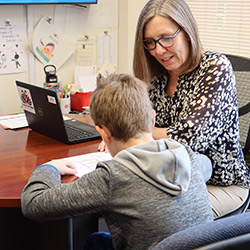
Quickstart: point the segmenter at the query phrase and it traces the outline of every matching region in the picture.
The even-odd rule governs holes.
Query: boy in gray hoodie
[[[112,237],[113,243],[116,249],[152,249],[155,245],[166,237],[176,232],[197,224],[213,220],[213,216],[205,182],[211,175],[212,167],[209,159],[205,156],[194,152],[188,147],[170,139],[154,140],[151,133],[154,123],[154,116],[145,83],[128,75],[122,74],[114,74],[105,78],[99,77],[96,90],[93,92],[90,103],[90,110],[91,116],[109,151],[113,158],[112,160],[98,163],[96,170],[69,184],[61,184],[61,175],[77,173],[71,162],[63,160],[54,160],[37,167],[30,178],[22,193],[22,211],[25,216],[36,221],[43,221],[66,218],[91,213],[97,213],[104,217]]]

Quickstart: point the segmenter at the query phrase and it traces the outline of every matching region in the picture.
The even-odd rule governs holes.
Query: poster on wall
[[[15,24],[0,26],[0,74],[11,74],[16,73],[27,72],[27,61],[26,38],[27,40],[26,31],[26,25],[24,22],[19,24]]]
[[[62,65],[73,53],[75,49],[75,45],[69,40],[67,36],[62,33],[58,28],[58,27],[54,25],[49,23],[42,17],[36,26],[33,32],[29,38],[29,46],[34,55],[39,59],[41,63],[46,64],[51,64],[55,65],[58,70]]]

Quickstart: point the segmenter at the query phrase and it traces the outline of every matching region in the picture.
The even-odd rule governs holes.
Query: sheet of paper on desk
[[[6,129],[16,129],[21,128],[29,126],[28,125],[25,115],[25,114],[21,113],[23,114],[12,115],[8,115],[0,116],[0,125],[1,125]]]
[[[101,152],[96,152],[94,153],[85,154],[81,155],[72,157],[64,158],[72,162],[76,167],[78,172],[76,175],[76,176],[80,177],[95,170],[96,166],[99,161],[104,161],[112,159],[112,157],[109,153]]]
[[[0,116],[0,125],[5,129],[17,129],[21,128],[28,127],[28,123],[26,117],[24,113],[20,113],[22,114],[10,115],[6,115]],[[68,120],[72,119],[72,118],[64,116],[63,117],[64,120]]]

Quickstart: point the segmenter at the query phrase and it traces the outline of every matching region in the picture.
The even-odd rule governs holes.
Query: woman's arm
[[[165,103],[162,103],[162,88],[158,93],[156,84],[150,96],[157,114],[156,119],[156,126],[161,128],[165,127],[165,134],[169,137],[187,144],[191,146],[193,150],[200,150],[204,153],[208,146],[213,144],[220,133],[228,127],[233,126],[232,124],[237,122],[237,113],[238,111],[235,80],[232,68],[229,60],[219,54],[215,54],[206,59],[198,70],[197,70],[190,76],[182,76],[179,81],[178,102],[166,99]]]
[[[192,145],[198,145],[205,150],[210,145],[212,145],[222,131],[234,120],[237,115],[238,109],[237,102],[235,78],[233,72],[230,62],[224,56],[215,56],[206,62],[205,69],[199,77],[197,77],[197,82],[195,86],[192,98],[186,113],[185,112],[181,115],[181,119],[168,130],[173,136],[178,137]]]

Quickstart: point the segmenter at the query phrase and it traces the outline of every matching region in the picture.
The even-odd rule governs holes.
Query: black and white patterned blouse
[[[213,174],[208,183],[218,185],[226,185],[237,184],[250,187],[250,169],[246,166],[240,144],[239,135],[239,125],[237,95],[235,79],[230,61],[225,56],[215,52],[208,51],[203,55],[198,67],[192,72],[188,74],[179,76],[176,92],[173,97],[169,97],[166,93],[166,87],[168,79],[168,74],[156,78],[152,81],[152,85],[149,94],[153,107],[156,112],[156,126],[167,128],[167,135],[171,138],[189,145],[193,150],[205,154],[211,159],[213,166]]]

